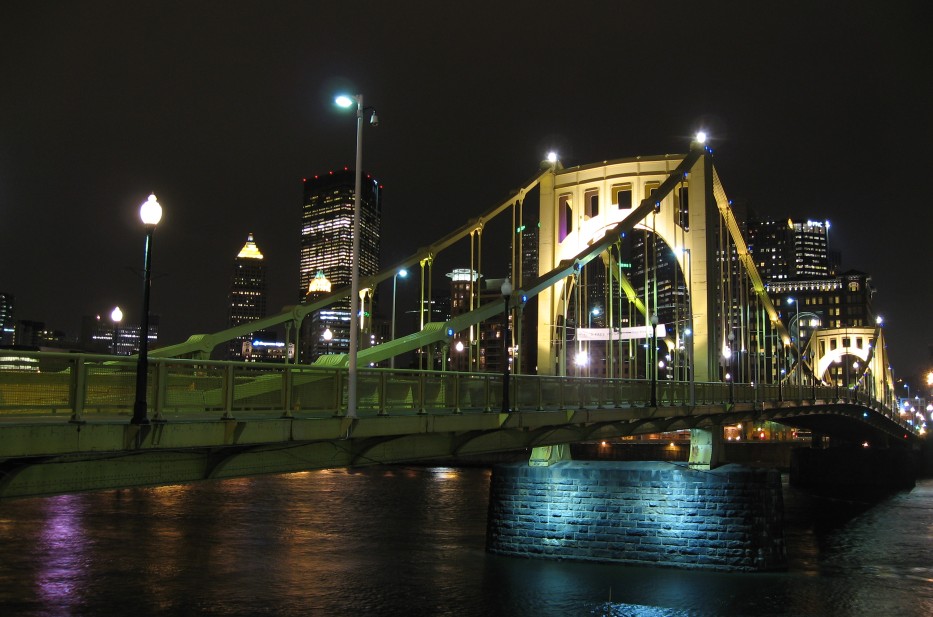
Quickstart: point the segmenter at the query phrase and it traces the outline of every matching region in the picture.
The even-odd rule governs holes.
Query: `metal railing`
[[[153,421],[259,417],[328,417],[347,413],[347,369],[304,365],[267,364],[167,358],[149,358],[148,416]],[[52,416],[78,422],[94,417],[109,418],[131,417],[135,394],[135,358],[80,354],[5,351],[0,354],[0,419]],[[372,415],[481,412],[496,412],[502,409],[503,375],[496,373],[441,372],[374,368],[358,369],[358,415]],[[659,407],[775,402],[797,402],[801,404],[854,403],[874,410],[913,431],[917,429],[890,408],[859,391],[811,385],[679,382],[662,380],[656,383],[656,400]],[[510,387],[511,411],[526,411],[648,407],[651,399],[651,381],[632,379],[511,375]]]

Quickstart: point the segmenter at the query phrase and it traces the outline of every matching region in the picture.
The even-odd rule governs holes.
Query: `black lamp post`
[[[729,403],[735,403],[734,392],[734,384],[736,377],[737,364],[735,351],[733,349],[735,337],[734,333],[730,332],[728,336],[729,344],[728,348],[729,350],[729,354],[730,366],[728,367],[731,372],[731,379],[729,379]]]
[[[650,407],[657,407],[657,331],[656,327],[658,323],[658,317],[656,313],[653,313],[650,320],[651,324],[651,348],[648,355],[650,363],[648,367],[651,374],[651,394]]]
[[[144,275],[143,300],[139,338],[139,351],[137,363],[136,386],[136,394],[131,424],[148,424],[147,409],[148,349],[149,313],[151,278],[151,258],[153,233],[162,216],[162,209],[154,194],[151,194],[148,199],[140,208],[140,217],[146,228],[146,236],[144,258]]]
[[[509,371],[508,354],[510,334],[509,323],[509,305],[512,288],[510,281],[506,278],[501,287],[501,291],[504,302],[503,317],[503,350],[502,354],[503,378],[502,413],[508,413],[510,409],[509,394]]]

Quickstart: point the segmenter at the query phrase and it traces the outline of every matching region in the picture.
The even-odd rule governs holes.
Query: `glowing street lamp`
[[[143,203],[140,209],[140,217],[146,229],[146,237],[144,255],[144,280],[142,313],[139,334],[139,351],[137,365],[135,402],[131,424],[148,424],[147,409],[148,363],[148,341],[151,274],[151,259],[153,236],[155,229],[162,217],[162,208],[155,195],[151,194],[147,201]]]
[[[507,277],[501,286],[501,293],[504,301],[503,318],[503,347],[502,354],[503,376],[502,413],[508,413],[510,408],[509,399],[509,359],[508,352],[510,335],[509,326],[509,304],[512,291],[512,286],[510,281]]]
[[[354,207],[352,230],[350,316],[348,383],[348,400],[347,417],[357,418],[357,367],[359,328],[359,271],[361,211],[362,135],[364,107],[362,94],[356,95],[338,95],[335,100],[337,105],[344,108],[351,108],[355,103],[357,120]],[[370,122],[373,126],[378,123],[374,110]]]
[[[119,324],[123,318],[123,313],[119,306],[116,306],[112,311],[110,316],[113,323],[111,342],[111,353],[114,355],[118,355],[117,345],[119,338]]]
[[[799,302],[792,297],[787,298],[787,302],[795,305],[795,316],[794,320],[796,323],[796,342],[798,353],[797,364],[800,360],[799,356],[801,347],[800,335],[799,312]],[[799,366],[796,372],[797,384],[798,386],[800,383],[801,370]]]
[[[651,373],[651,392],[650,407],[657,407],[657,368],[656,364],[657,354],[657,325],[659,320],[657,313],[652,313],[650,321],[651,323],[651,338],[652,344],[649,350],[649,361],[648,366]]]
[[[322,334],[322,338],[323,338],[327,346],[327,353],[330,354],[331,348],[331,342],[333,338],[333,333],[328,326]]]
[[[407,270],[403,268],[398,271],[393,277],[392,313],[391,328],[391,340],[395,341],[396,331],[396,299],[397,281],[398,277],[407,278],[408,274]],[[390,368],[395,368],[395,356],[393,355],[390,359]]]

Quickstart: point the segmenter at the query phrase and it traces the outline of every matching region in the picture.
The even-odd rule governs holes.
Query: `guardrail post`
[[[387,395],[387,380],[386,373],[380,373],[379,394],[379,402],[378,415],[383,416],[388,415],[386,407]]]
[[[74,361],[74,369],[72,370],[71,385],[71,400],[72,412],[71,421],[78,423],[83,422],[83,413],[86,400],[86,364],[82,357],[78,356]]]
[[[343,377],[343,371],[339,370],[334,370],[334,399],[333,404],[334,414],[338,416],[347,413],[343,406],[344,397],[343,394],[343,386],[345,381]]]
[[[293,371],[287,364],[283,374],[282,385],[283,389],[281,399],[284,407],[282,417],[285,418],[292,417],[292,398],[293,376]]]
[[[155,382],[153,385],[153,394],[154,398],[153,405],[153,415],[151,419],[152,422],[164,422],[163,411],[165,405],[166,391],[166,382],[167,368],[165,360],[160,360],[156,362],[155,370]]]
[[[453,410],[453,414],[461,414],[462,412],[460,404],[461,388],[460,372],[453,372],[453,382],[454,409]]]
[[[232,411],[234,395],[234,380],[235,378],[233,365],[229,365],[224,368],[224,412],[221,419],[232,419],[231,411]]]
[[[422,372],[419,375],[419,392],[418,415],[426,414],[426,390],[427,392],[426,383],[426,374]]]
[[[490,379],[488,374],[484,376],[485,401],[485,405],[484,412],[491,412],[491,404]]]

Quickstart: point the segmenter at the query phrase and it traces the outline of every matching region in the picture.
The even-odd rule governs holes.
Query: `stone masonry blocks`
[[[783,499],[778,471],[728,465],[709,471],[696,471],[682,465],[660,462],[564,461],[548,467],[531,467],[523,463],[498,466],[493,470],[487,528],[487,549],[494,553],[517,556],[725,570],[766,571],[787,568],[783,532]]]

